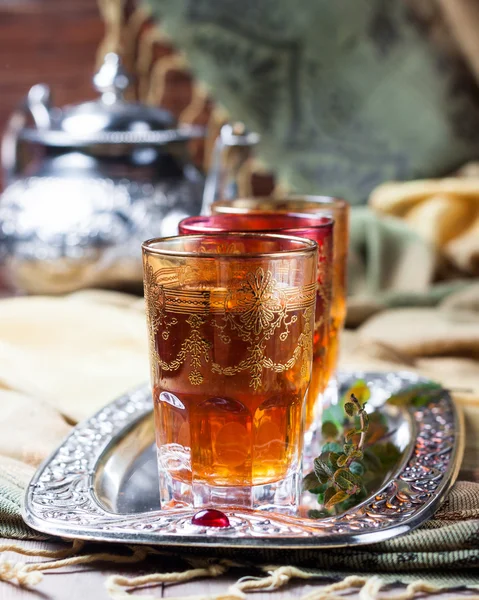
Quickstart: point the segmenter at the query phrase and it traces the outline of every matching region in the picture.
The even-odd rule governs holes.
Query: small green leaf
[[[341,512],[345,511],[355,506],[367,497],[367,495],[363,493],[363,491],[362,490],[353,496],[348,496],[348,498],[341,503],[340,508]]]
[[[321,460],[321,457],[319,457],[314,460],[314,473],[318,481],[323,484],[328,482],[333,473],[327,464]]]
[[[442,389],[437,390],[430,390],[426,392],[417,395],[412,399],[411,404],[416,407],[421,407],[426,405],[429,403],[434,401],[439,398],[442,391]]]
[[[324,495],[324,493],[329,485],[329,481],[328,483],[322,484],[318,484],[318,486],[312,490],[307,490],[314,494],[318,496],[318,497]]]
[[[346,413],[349,417],[353,417],[356,411],[356,409],[355,405],[351,402],[346,402],[344,406],[344,409]]]
[[[343,467],[346,463],[348,460],[348,456],[346,455],[340,455],[338,459],[337,460],[337,466],[339,467]]]
[[[345,433],[345,439],[346,441],[350,441],[354,436],[359,434],[362,432],[359,430],[355,429],[351,429]]]
[[[348,491],[349,495],[355,494],[361,487],[362,483],[360,477],[354,474],[346,468],[340,468],[334,475],[333,479],[336,484],[344,491]]]
[[[337,461],[342,455],[342,453],[330,452],[328,455],[328,463],[333,471],[338,467]]]
[[[366,411],[361,411],[361,413],[363,421],[364,425],[363,423],[362,431],[367,431],[367,429],[369,425],[369,417]]]
[[[355,459],[359,459],[359,460],[363,458],[363,452],[359,450],[352,450],[349,455],[349,458]]]
[[[349,495],[344,491],[338,491],[326,502],[325,507],[326,509],[330,509],[332,508],[337,504],[344,501],[344,500],[348,499]],[[329,488],[332,489],[334,488]]]
[[[341,444],[337,442],[327,442],[322,448],[321,454],[322,453],[323,454],[328,452],[341,453],[343,449]]]
[[[312,491],[320,485],[320,483],[317,476],[315,472],[311,472],[303,478],[302,487],[303,491]]]
[[[335,486],[331,486],[327,488],[324,494],[324,502],[325,506],[329,503],[330,499],[335,495],[336,491],[337,490],[333,487]]]
[[[349,443],[350,444],[344,444],[343,446],[343,450],[345,454],[349,455],[350,453],[350,452],[354,451],[355,446],[354,445]]]
[[[349,470],[355,475],[360,476],[364,475],[364,468],[362,464],[358,462],[354,461],[349,465]]]
[[[331,421],[327,421],[322,424],[322,426],[321,431],[323,439],[333,440],[336,439],[339,434],[339,431],[337,425]]]

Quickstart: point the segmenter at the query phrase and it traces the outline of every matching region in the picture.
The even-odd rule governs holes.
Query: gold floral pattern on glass
[[[173,269],[161,269],[156,272],[146,260],[145,267],[145,295],[151,354],[156,365],[165,371],[176,371],[189,359],[190,371],[187,377],[192,385],[201,385],[204,381],[203,369],[210,363],[212,372],[227,376],[231,376],[244,371],[250,371],[250,385],[255,391],[260,387],[263,370],[268,369],[279,373],[290,369],[302,358],[302,376],[307,376],[306,370],[310,367],[312,354],[312,338],[311,329],[316,290],[316,284],[295,288],[280,289],[272,273],[260,267],[241,278],[237,286],[227,290],[200,290],[182,289],[176,286],[193,276],[194,267],[189,268],[188,277],[184,271],[174,274]],[[247,357],[235,365],[223,366],[209,359],[211,344],[202,333],[202,328],[205,324],[214,328],[223,344],[231,344],[232,334],[247,344]],[[173,328],[178,322],[175,314],[190,314],[186,322],[190,327],[190,335],[183,340],[175,359],[168,361],[161,356],[155,344],[155,338],[159,331],[164,340],[168,339]],[[274,362],[267,354],[267,343],[276,333],[281,343],[289,337],[291,325],[298,321],[298,310],[302,321],[302,330],[291,356],[285,363]]]
[[[299,337],[291,358],[285,363],[275,363],[266,354],[266,343],[280,328],[284,329],[279,335],[280,341],[286,341],[290,332],[289,327],[298,320],[297,315],[290,315],[291,308],[287,295],[279,289],[271,271],[265,271],[261,268],[247,274],[244,283],[236,290],[231,290],[225,299],[224,325],[215,325],[224,335],[227,328],[236,332],[240,339],[248,343],[247,358],[236,365],[224,367],[214,362],[211,370],[222,375],[231,376],[246,370],[251,373],[250,385],[254,390],[260,388],[263,368],[281,372],[291,368],[302,354],[304,363],[309,364],[312,348],[312,339],[310,325],[310,317],[312,313],[303,313],[303,331]],[[314,303],[314,286],[310,286],[309,293],[307,287],[296,291],[304,308],[312,310]],[[235,306],[235,310],[231,311],[228,306]]]

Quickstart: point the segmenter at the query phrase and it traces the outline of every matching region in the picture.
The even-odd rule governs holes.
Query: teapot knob
[[[50,111],[51,107],[51,92],[49,87],[45,84],[36,84],[29,90],[26,103],[29,110],[38,129],[49,129],[51,125]]]
[[[257,145],[260,140],[259,134],[253,131],[248,130],[242,122],[236,122],[231,124],[229,123],[223,125],[220,131],[219,138],[220,141],[223,146],[247,146],[251,147]]]
[[[122,66],[120,57],[115,53],[109,53],[105,55],[103,64],[93,78],[93,83],[96,90],[102,94],[102,101],[109,105],[123,99],[123,93],[129,86],[131,81],[127,73]]]

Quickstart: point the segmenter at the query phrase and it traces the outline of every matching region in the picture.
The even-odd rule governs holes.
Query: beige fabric
[[[77,421],[88,416],[104,404],[132,388],[148,380],[149,374],[145,318],[143,313],[103,302],[66,300],[61,298],[29,297],[0,300],[0,383],[5,387],[39,398],[72,421]],[[118,297],[115,293],[112,298],[118,305]]]
[[[448,260],[461,272],[468,274],[479,274],[479,180],[476,169],[466,169],[461,170],[460,176],[434,180],[423,180],[404,182],[387,182],[377,187],[370,196],[369,205],[378,213],[403,218],[410,228],[429,242],[438,250],[440,257]]]
[[[464,271],[479,275],[479,210],[477,215],[472,222],[472,224],[459,235],[450,241],[445,247],[446,255],[460,268]]]
[[[69,432],[71,428],[59,414],[50,406],[37,398],[8,390],[0,390],[0,412],[1,416],[0,455],[7,455],[24,463],[35,466],[39,464],[49,455],[53,448],[60,444]]]
[[[467,356],[479,356],[479,315],[470,311],[442,311],[432,308],[406,308],[386,311],[374,316],[359,328],[359,340],[364,343],[378,342],[392,347],[408,356],[435,356],[447,354],[461,354]]]
[[[341,361],[342,368],[352,368],[356,365],[362,368],[373,368],[382,370],[395,369],[408,369],[440,382],[447,387],[455,390],[455,397],[461,402],[479,404],[479,283],[449,296],[436,308],[419,308],[415,307],[387,310],[368,319],[355,331],[345,331],[342,338]]]
[[[469,310],[474,312],[479,315],[479,281],[469,287],[457,292],[446,298],[441,303],[441,308],[447,310],[455,311],[456,310]]]
[[[129,308],[133,306],[137,306],[144,310],[144,299],[125,293],[107,290],[97,289],[86,289],[84,290],[77,291],[65,297],[65,300],[76,302],[91,302],[103,304],[112,305],[123,308]]]
[[[21,485],[23,490],[26,487],[34,474],[36,468],[26,463],[12,458],[7,454],[15,454],[15,449],[13,444],[8,449],[5,455],[0,455],[0,483],[2,478],[7,480],[11,483]],[[2,422],[0,425],[0,431],[2,436],[4,435],[6,428]],[[53,446],[50,451],[54,449]]]
[[[475,208],[474,203],[471,199],[452,195],[441,195],[437,194],[426,198],[421,202],[412,207],[406,214],[405,219],[411,228],[428,241],[437,246],[443,246],[453,239],[456,233],[467,229],[470,223],[470,218],[475,215]]]
[[[414,357],[406,354],[384,341],[362,339],[361,332],[346,331],[342,334],[340,368],[347,370],[376,370],[381,371],[396,370],[408,370],[440,382],[447,388],[455,390],[454,395],[459,401],[479,405],[479,362],[470,358],[448,357]]]

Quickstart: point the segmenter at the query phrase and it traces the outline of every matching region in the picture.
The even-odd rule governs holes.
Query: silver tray
[[[326,548],[378,542],[409,531],[432,516],[456,478],[463,450],[463,423],[448,392],[443,390],[438,399],[424,406],[402,408],[385,403],[390,395],[422,380],[412,373],[352,373],[340,375],[340,388],[347,388],[358,378],[365,379],[372,392],[368,405],[386,416],[392,441],[401,449],[401,457],[381,486],[359,505],[339,515],[322,519],[310,519],[306,516],[315,497],[305,492],[298,517],[244,510],[230,510],[228,514],[232,527],[228,529],[204,528],[190,524],[194,510],[159,510],[158,478],[154,442],[151,394],[146,386],[118,399],[78,426],[64,442],[38,470],[28,486],[24,506],[24,520],[32,527],[42,532],[67,538],[156,545],[261,548]]]

